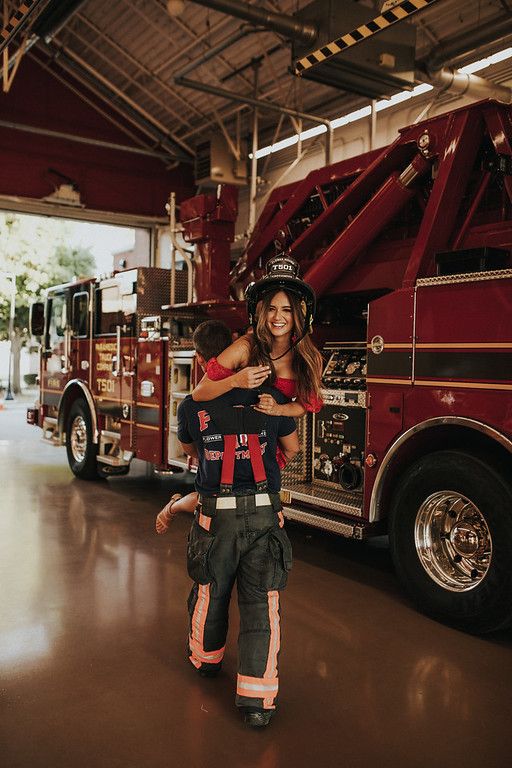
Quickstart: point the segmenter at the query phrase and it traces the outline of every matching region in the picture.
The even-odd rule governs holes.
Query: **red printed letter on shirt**
[[[207,411],[203,410],[198,412],[199,424],[200,431],[203,431],[207,429],[207,426],[210,420],[210,417]]]

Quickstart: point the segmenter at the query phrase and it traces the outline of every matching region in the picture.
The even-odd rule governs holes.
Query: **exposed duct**
[[[460,95],[466,95],[475,99],[487,99],[491,98],[508,104],[512,103],[512,92],[510,88],[505,86],[500,85],[474,74],[467,74],[459,72],[449,67],[445,67],[437,71],[417,71],[417,77],[444,91]]]
[[[428,57],[420,63],[431,71],[436,71],[445,65],[451,63],[456,59],[466,55],[484,46],[505,38],[512,36],[512,21],[511,16],[497,18],[493,21],[482,24],[478,29],[463,34],[453,39],[449,45],[439,45],[432,49]]]
[[[432,50],[427,58],[417,63],[417,78],[445,91],[478,99],[493,98],[505,103],[512,103],[512,90],[505,86],[500,85],[474,74],[464,74],[459,72],[453,67],[446,65],[461,57],[465,56],[481,47],[512,35],[512,22],[510,16],[499,18],[485,24],[472,32],[467,32],[453,39],[449,45],[439,45]]]
[[[270,11],[233,0],[192,0],[195,4],[225,13],[263,27],[291,39],[299,40],[305,43],[314,43],[318,34],[318,28],[313,24],[301,22],[291,16]]]
[[[32,29],[33,34],[42,39],[47,43],[61,30],[73,15],[87,0],[61,0],[58,2],[50,3],[40,15],[37,19]]]

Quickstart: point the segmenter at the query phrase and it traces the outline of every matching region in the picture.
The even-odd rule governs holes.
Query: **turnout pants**
[[[191,662],[197,669],[210,670],[219,669],[223,659],[228,627],[228,612],[232,589],[236,580],[240,615],[239,653],[236,704],[241,707],[251,706],[274,710],[278,688],[278,657],[281,641],[279,591],[285,587],[292,560],[290,541],[283,527],[284,521],[277,495],[264,492],[245,496],[222,496],[202,499],[196,511],[188,542],[188,572],[195,583],[190,594],[188,604],[190,617],[189,656]]]

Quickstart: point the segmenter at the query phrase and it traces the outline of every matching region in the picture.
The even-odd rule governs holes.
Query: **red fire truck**
[[[180,214],[185,239],[195,246],[195,255],[170,269],[140,268],[49,289],[45,303],[33,307],[32,330],[42,338],[40,403],[28,413],[47,439],[66,445],[71,470],[81,478],[127,472],[133,456],[150,462],[160,469],[187,468],[176,435],[176,407],[192,386],[196,376],[191,338],[194,327],[206,317],[222,318],[236,331],[247,325],[242,290],[273,254],[276,238],[296,260],[319,298],[314,334],[324,358],[322,411],[299,420],[303,451],[283,472],[287,518],[357,539],[388,532],[397,573],[418,605],[432,615],[471,631],[489,632],[512,621],[512,275],[512,108],[489,100],[406,127],[391,146],[311,172],[303,181],[280,187],[270,195],[244,255],[230,272],[230,249],[237,212],[235,192],[230,187],[183,202]]]

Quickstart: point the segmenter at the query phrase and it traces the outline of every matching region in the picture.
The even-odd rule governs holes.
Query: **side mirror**
[[[29,326],[30,332],[33,337],[39,337],[43,335],[44,331],[44,303],[40,302],[34,302],[30,305],[29,314]]]

